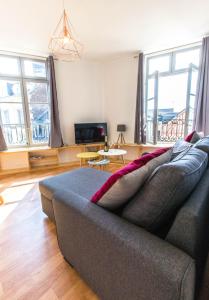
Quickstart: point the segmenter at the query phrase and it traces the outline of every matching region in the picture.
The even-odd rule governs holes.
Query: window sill
[[[51,147],[43,145],[43,146],[23,147],[17,148],[19,147],[15,148],[10,148],[4,151],[1,151],[1,153],[7,153],[22,152],[26,152],[38,150],[45,150],[52,149]]]

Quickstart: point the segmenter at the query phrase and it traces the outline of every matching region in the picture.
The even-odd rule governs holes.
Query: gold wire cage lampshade
[[[63,60],[71,61],[73,60],[80,59],[83,51],[83,45],[73,37],[72,30],[73,29],[65,9],[64,9],[63,13],[51,38],[49,42],[49,49],[56,59],[57,58]]]

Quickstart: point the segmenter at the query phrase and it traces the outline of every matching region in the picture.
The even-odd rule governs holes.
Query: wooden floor
[[[66,263],[61,254],[58,247],[55,228],[54,224],[42,213],[38,188],[38,181],[44,178],[68,170],[63,168],[58,169],[21,174],[4,178],[0,178],[0,185],[1,201],[4,202],[0,207],[0,299],[3,300],[24,300],[53,300],[57,299],[84,300],[94,300],[98,299],[97,297],[72,268]]]
[[[38,189],[38,184],[39,180],[69,170],[65,168],[35,172],[9,176],[0,179],[0,201],[4,202],[0,207],[0,300],[55,300],[59,299],[68,300],[98,300],[98,298],[73,269],[66,263],[61,254],[58,247],[55,227],[41,211],[40,197]],[[209,275],[207,275],[201,300],[209,300]],[[119,167],[118,165],[111,165],[109,171],[113,171]]]

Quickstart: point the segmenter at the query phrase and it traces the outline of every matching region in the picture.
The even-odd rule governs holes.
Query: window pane
[[[45,104],[30,104],[29,108],[30,108],[31,127],[32,135],[32,142],[35,143],[44,143],[48,142],[49,136],[49,105]]]
[[[188,77],[187,73],[182,73],[184,74],[173,75],[159,78],[158,111],[158,140],[161,142],[172,142],[180,138],[184,137],[185,112],[186,106],[187,84],[187,77]]]
[[[45,104],[30,104],[29,106],[30,112],[30,116],[32,123],[49,123],[49,105]]]
[[[153,126],[154,110],[154,99],[152,100],[148,100],[147,103],[147,140],[148,142],[152,142],[153,140]]]
[[[194,95],[196,94],[197,84],[198,76],[198,72],[197,70],[193,70],[192,74],[191,83],[191,94],[195,94]]]
[[[16,103],[1,103],[0,106],[1,120],[3,124],[24,124],[24,117],[22,104]]]
[[[1,56],[0,57],[0,74],[6,75],[17,76],[19,75],[19,66],[18,59],[16,58]]]
[[[0,120],[5,138],[8,146],[14,146],[34,144],[47,143],[49,139],[50,120],[49,115],[49,107],[48,82],[46,76],[46,62],[33,59],[11,57],[0,55]]]
[[[168,72],[169,70],[170,60],[170,56],[168,55],[163,55],[165,56],[160,56],[155,58],[155,57],[149,59],[148,62],[149,65],[148,66],[149,70],[148,73],[150,75],[154,73],[155,71],[164,72]]]
[[[147,99],[150,99],[154,97],[154,80],[152,77],[150,80],[149,78],[147,85],[148,83],[147,92]]]
[[[176,70],[188,68],[191,63],[195,65],[195,66],[199,66],[200,53],[200,49],[192,49],[194,50],[190,50],[177,53],[176,54],[175,68]]]
[[[22,102],[21,91],[20,83],[19,81],[7,80],[0,80],[0,102]]]
[[[47,83],[33,82],[27,82],[26,85],[27,93],[28,97],[28,101],[31,103],[48,103],[48,94]]]
[[[189,113],[188,128],[188,133],[192,131],[193,127],[194,110],[195,102],[195,97],[194,95],[190,95],[190,100]]]
[[[189,111],[188,122],[188,133],[192,131],[193,127],[193,124],[194,112],[196,93],[197,83],[198,75],[198,71],[194,69],[193,68],[191,79],[191,88],[189,97],[189,106],[188,113]]]
[[[32,142],[33,144],[48,143],[49,139],[49,132],[50,128],[49,124],[32,124],[31,127]]]
[[[5,139],[6,142],[8,146],[17,146],[26,145],[27,143],[26,134],[25,125],[2,125],[4,135]]]
[[[30,60],[24,60],[24,73],[26,76],[33,77],[37,77],[46,78],[46,69],[45,62],[42,62]]]

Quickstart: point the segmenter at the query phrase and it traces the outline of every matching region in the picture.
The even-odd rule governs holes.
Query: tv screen
[[[78,124],[74,124],[75,134],[75,143],[78,144],[85,144],[90,143],[103,142],[105,141],[105,137],[107,134],[107,123],[82,123]]]

